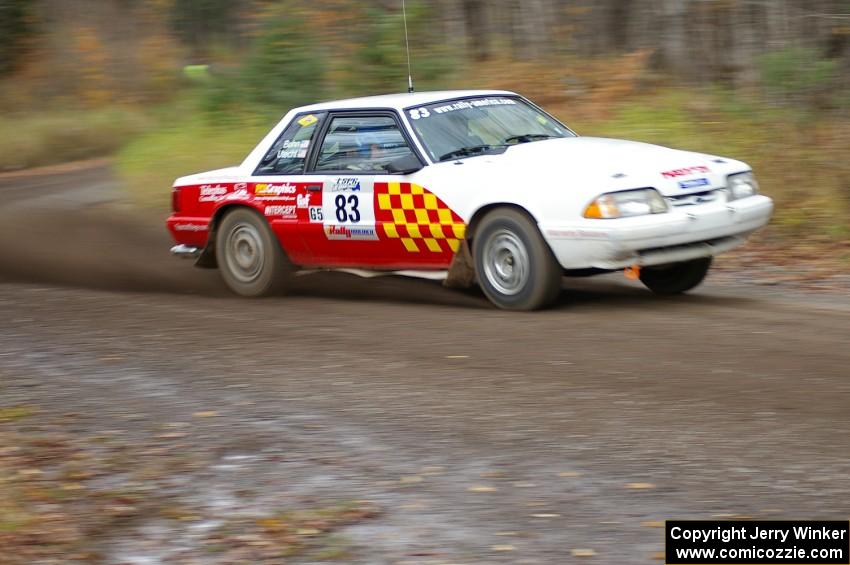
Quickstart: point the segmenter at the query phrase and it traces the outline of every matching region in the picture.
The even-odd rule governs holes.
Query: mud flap
[[[194,265],[196,267],[206,269],[214,269],[218,268],[215,246],[216,237],[219,223],[220,223],[220,217],[214,217],[211,221],[210,229],[208,235],[206,244],[197,259]]]
[[[464,239],[461,244],[453,259],[446,277],[442,285],[449,288],[471,288],[475,283],[476,279],[473,259],[468,244],[468,240]]]
[[[214,269],[218,267],[216,258],[214,244],[209,242],[198,257],[194,265],[195,267],[209,269]]]

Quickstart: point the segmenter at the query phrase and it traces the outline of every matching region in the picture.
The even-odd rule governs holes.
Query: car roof
[[[499,90],[448,90],[446,91],[434,91],[390,94],[325,102],[296,108],[296,112],[342,109],[357,109],[390,108],[398,110],[413,106],[426,105],[445,100],[479,96],[502,96],[506,95],[515,96],[514,92]]]

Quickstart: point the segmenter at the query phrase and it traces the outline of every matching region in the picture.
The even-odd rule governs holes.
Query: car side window
[[[389,163],[414,154],[399,128],[395,119],[389,116],[333,116],[321,145],[315,167],[315,171],[344,171],[387,172]]]
[[[300,174],[304,172],[306,160],[311,142],[318,125],[324,117],[324,113],[298,115],[284,131],[266,154],[255,172],[256,175],[294,174]]]

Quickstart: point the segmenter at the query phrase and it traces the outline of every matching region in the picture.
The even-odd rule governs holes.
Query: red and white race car
[[[492,303],[507,309],[533,309],[547,305],[559,292],[562,275],[583,275],[627,269],[655,293],[684,293],[704,280],[713,256],[743,243],[748,235],[768,222],[774,204],[761,194],[748,164],[735,160],[629,141],[582,137],[521,96],[507,91],[454,91],[389,95],[330,102],[297,108],[288,113],[239,166],[178,178],[173,189],[173,213],[166,222],[177,244],[172,253],[197,258],[198,266],[218,267],[229,288],[243,296],[261,296],[282,290],[297,269],[342,268],[427,275],[458,285],[478,283]]]

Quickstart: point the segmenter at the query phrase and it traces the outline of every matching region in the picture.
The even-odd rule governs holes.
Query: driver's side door
[[[389,185],[407,181],[411,175],[391,174],[392,163],[407,159],[420,159],[399,123],[397,115],[390,111],[331,112],[325,123],[308,167],[308,173],[321,188],[322,223],[307,224],[304,237],[316,262],[328,266],[391,268],[406,268],[418,263],[397,240],[392,241],[388,238],[380,220],[376,220],[376,209],[381,216],[378,204]]]

